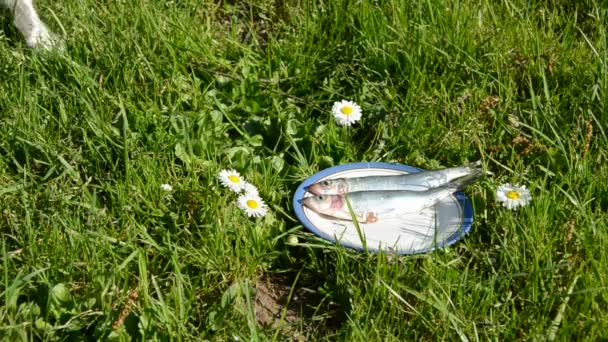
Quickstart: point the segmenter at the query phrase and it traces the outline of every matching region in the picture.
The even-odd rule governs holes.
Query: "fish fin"
[[[434,207],[427,207],[416,213],[404,214],[399,217],[400,223],[396,224],[395,228],[399,229],[402,233],[418,237],[416,238],[424,239],[433,238],[435,234],[435,228],[431,226],[430,222],[434,222],[436,211]]]

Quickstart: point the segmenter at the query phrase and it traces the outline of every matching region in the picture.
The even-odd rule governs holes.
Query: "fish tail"
[[[481,168],[482,164],[482,162],[483,161],[479,160],[478,161],[465,165],[465,169],[466,168],[471,172],[473,172],[470,174],[475,174],[476,171],[480,171],[484,173],[486,175],[492,176],[495,174],[492,172],[487,170],[483,171]]]
[[[479,170],[475,170],[470,174],[466,176],[460,178],[447,184],[446,186],[454,191],[460,191],[462,190],[469,185],[476,182],[477,181],[482,177],[486,175],[486,174],[487,173],[482,170],[478,169]]]
[[[466,167],[472,170],[477,169],[482,166],[482,161],[480,160],[467,164]]]

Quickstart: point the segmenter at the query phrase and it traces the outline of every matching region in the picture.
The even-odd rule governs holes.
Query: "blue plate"
[[[406,214],[396,218],[383,220],[373,223],[359,225],[362,234],[360,236],[353,222],[332,219],[319,215],[313,211],[301,205],[300,200],[313,194],[306,192],[305,188],[313,184],[326,179],[369,176],[374,175],[390,175],[405,174],[423,171],[417,168],[405,165],[376,162],[368,163],[353,163],[336,166],[320,171],[304,181],[296,190],[293,200],[293,207],[298,218],[306,228],[322,238],[358,250],[365,250],[363,238],[367,246],[368,251],[384,251],[401,254],[413,254],[427,252],[450,245],[461,239],[470,229],[473,222],[473,211],[470,200],[462,192],[458,192],[451,196],[442,200],[433,207],[416,214]],[[421,190],[427,187],[420,185]]]

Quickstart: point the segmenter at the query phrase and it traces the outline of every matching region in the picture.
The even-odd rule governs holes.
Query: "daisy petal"
[[[245,193],[245,194],[239,196],[237,200],[237,204],[239,208],[243,210],[249,217],[261,217],[266,215],[268,211],[268,207],[258,195]]]
[[[497,188],[496,195],[497,200],[502,203],[505,208],[512,210],[528,205],[532,198],[529,190],[525,186],[513,185],[507,183],[501,185]]]
[[[240,192],[245,186],[246,182],[238,172],[234,170],[222,170],[218,177],[220,182],[223,186],[227,187],[232,191],[236,193]]]
[[[349,126],[361,119],[362,113],[360,106],[354,102],[345,100],[339,102],[335,102],[332,108],[332,113],[338,124],[346,126]]]
[[[257,187],[250,183],[246,182],[243,187],[243,191],[246,195],[247,194],[258,196],[259,194]]]

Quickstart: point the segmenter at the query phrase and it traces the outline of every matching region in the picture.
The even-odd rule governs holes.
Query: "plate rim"
[[[333,166],[322,170],[305,179],[298,187],[292,199],[292,206],[299,221],[306,229],[325,240],[350,248],[360,251],[365,251],[364,247],[345,242],[338,242],[334,237],[324,233],[309,220],[304,213],[302,206],[299,202],[303,197],[306,192],[304,188],[314,183],[323,178],[339,172],[348,171],[359,169],[384,169],[409,172],[412,173],[424,171],[424,169],[402,164],[379,162],[356,162]],[[474,218],[474,213],[471,201],[462,190],[453,194],[463,211],[462,223],[459,229],[455,232],[442,243],[429,248],[424,248],[413,251],[399,251],[398,254],[404,255],[419,254],[426,253],[449,246],[460,240],[470,231]],[[367,250],[371,252],[381,252],[387,250],[376,247],[368,246]]]

